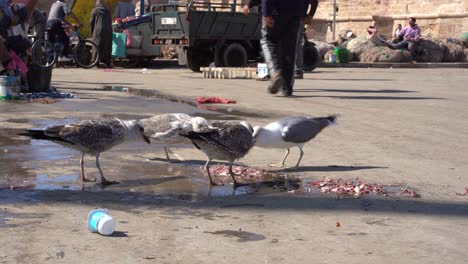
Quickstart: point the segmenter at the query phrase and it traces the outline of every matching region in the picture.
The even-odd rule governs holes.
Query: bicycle
[[[72,33],[70,37],[70,47],[72,51],[72,58],[79,67],[86,68],[91,68],[97,65],[99,61],[99,52],[96,44],[89,40],[84,39],[79,32],[79,26],[75,25],[74,24]],[[31,48],[31,57],[33,62],[39,66],[45,68],[50,68],[54,66],[58,60],[59,56],[62,52],[64,47],[60,42],[55,42],[53,43],[46,38],[35,41]],[[49,30],[46,34],[50,34]]]

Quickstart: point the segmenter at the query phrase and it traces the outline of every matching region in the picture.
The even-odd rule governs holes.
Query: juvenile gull
[[[114,119],[92,120],[80,121],[67,125],[54,126],[41,130],[26,130],[26,132],[20,134],[28,136],[34,139],[49,140],[62,145],[79,151],[82,153],[80,161],[82,182],[96,180],[86,178],[84,170],[84,158],[85,154],[95,155],[96,159],[96,164],[101,176],[101,184],[106,185],[118,183],[114,181],[108,181],[104,176],[99,163],[100,154],[126,141],[134,141],[143,140],[149,144],[149,139],[145,136],[143,127],[134,120],[128,121],[124,121],[116,118]]]
[[[201,117],[195,117],[181,113],[173,113],[171,114],[163,114],[140,120],[139,123],[144,128],[146,136],[153,142],[164,144],[164,148],[167,161],[170,162],[171,160],[169,156],[168,145],[189,143],[191,141],[179,134],[187,134],[192,131],[195,132],[206,132],[214,130],[209,121]]]
[[[302,149],[304,144],[316,137],[324,128],[336,122],[336,115],[332,115],[327,117],[321,117],[315,118],[303,116],[293,116],[284,118],[269,124],[263,127],[255,126],[253,136],[255,140],[255,146],[263,148],[286,148],[286,153],[280,164],[271,164],[270,166],[285,167],[285,161],[290,152],[290,148],[295,146],[300,149],[300,156],[295,167],[298,168],[304,153]]]
[[[253,130],[251,125],[246,122],[235,123],[217,122],[213,122],[211,126],[218,128],[209,132],[190,132],[185,136],[190,139],[195,146],[207,155],[208,159],[205,165],[205,168],[209,177],[211,185],[219,185],[214,182],[210,174],[209,165],[212,159],[225,160],[229,162],[229,171],[234,183],[234,187],[241,185],[236,181],[235,176],[232,170],[232,166],[235,160],[242,158],[246,155],[253,145],[253,140],[252,136]]]

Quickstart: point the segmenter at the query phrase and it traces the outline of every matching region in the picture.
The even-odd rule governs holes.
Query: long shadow
[[[338,99],[359,100],[445,100],[448,98],[430,97],[408,97],[386,96],[326,96],[316,95],[310,96],[298,95],[294,95],[290,98],[327,98]]]
[[[145,206],[145,210],[166,208],[172,210],[189,207],[196,212],[197,209],[229,208],[236,208],[236,210],[271,210],[275,211],[282,210],[291,211],[289,210],[344,212],[386,213],[464,217],[468,217],[468,202],[457,202],[427,201],[415,198],[389,197],[345,198],[339,199],[335,196],[329,195],[303,196],[286,194],[273,196],[251,195],[216,197],[199,197],[195,200],[188,200],[165,199],[168,195],[153,195],[131,192],[121,192],[108,190],[104,192],[88,191],[29,191],[25,190],[11,191],[0,191],[0,204],[36,204],[41,201],[49,203],[54,202],[68,204],[92,205],[99,204],[113,210],[123,210],[127,211],[138,210],[137,206]],[[121,199],[128,196],[133,199]],[[18,200],[19,196],[24,197]]]
[[[368,79],[356,78],[358,79],[343,78],[337,79],[339,78],[320,78],[315,80],[335,81],[394,81],[394,79]]]
[[[51,83],[62,83],[79,84],[88,84],[105,85],[141,85],[141,83],[120,83],[104,82],[95,82],[77,81],[54,81]]]
[[[333,172],[354,171],[360,170],[377,169],[385,169],[389,167],[373,166],[344,166],[334,165],[330,165],[328,166],[300,166],[299,168],[295,169],[285,169],[277,170],[277,172],[306,172],[310,171],[327,172]]]
[[[418,91],[404,90],[387,89],[375,90],[365,90],[345,89],[294,89],[295,91],[308,92],[329,92],[348,93],[414,93]]]

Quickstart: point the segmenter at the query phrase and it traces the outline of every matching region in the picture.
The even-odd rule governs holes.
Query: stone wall
[[[423,37],[447,38],[445,37],[460,37],[462,33],[468,31],[468,0],[336,0],[338,10],[336,14],[336,38],[340,31],[350,29],[358,35],[362,34],[366,34],[366,28],[370,25],[374,25],[383,36],[390,37],[397,24],[402,24],[403,27],[407,25],[408,18],[413,16],[417,18],[417,23],[421,28]],[[333,0],[321,0],[316,14],[308,32],[309,36],[316,39],[332,41],[331,23],[333,16]]]
[[[380,33],[389,38],[398,24],[407,25],[407,19],[412,16],[417,17],[417,22],[421,28],[424,37],[446,38],[447,37],[459,37],[464,32],[468,32],[468,0],[336,0],[338,11],[336,14],[336,39],[341,31],[350,29],[358,35],[366,34],[366,30],[369,25],[375,25]],[[317,12],[308,30],[309,37],[325,41],[332,41],[332,33],[331,26],[333,6],[333,0],[320,0]],[[57,0],[39,0],[39,7],[48,13],[50,5]],[[232,3],[234,0],[212,0],[212,2]],[[152,0],[152,2],[162,3],[167,2],[167,0]],[[245,3],[249,0],[239,0],[238,3]],[[209,0],[201,0],[201,2],[209,2]],[[82,1],[93,1],[91,0],[79,0]]]

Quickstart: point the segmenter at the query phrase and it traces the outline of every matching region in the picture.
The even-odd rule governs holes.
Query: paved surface
[[[0,263],[251,263],[467,263],[468,196],[459,196],[468,185],[466,157],[468,153],[468,69],[386,69],[320,68],[297,81],[294,98],[266,94],[266,83],[252,80],[204,80],[201,75],[180,68],[139,70],[82,70],[70,68],[54,70],[53,85],[62,91],[76,93],[81,99],[66,99],[54,104],[0,102],[0,259]],[[163,112],[183,112],[219,119],[247,120],[254,125],[263,125],[283,116],[296,114],[316,116],[339,113],[338,125],[328,128],[304,148],[303,166],[297,171],[272,170],[275,175],[299,181],[299,188],[273,188],[273,184],[257,183],[256,188],[245,187],[233,192],[228,177],[217,177],[227,183],[224,187],[208,188],[208,180],[200,169],[206,157],[191,146],[181,146],[172,150],[182,162],[166,164],[161,146],[123,145],[101,155],[101,165],[108,179],[122,182],[103,190],[94,184],[80,185],[79,180],[79,155],[52,143],[30,140],[14,135],[22,129],[100,117],[140,118]],[[402,186],[415,190],[422,197],[416,198],[394,195],[389,197],[375,196],[356,199],[312,192],[303,187],[309,181],[325,178],[358,179],[367,182]],[[106,206],[117,220],[117,231],[112,238],[90,233],[85,229],[88,210]],[[281,160],[284,150],[267,150],[255,148],[239,163],[268,170],[267,164]],[[196,108],[193,102],[197,96],[218,96],[237,100],[238,104],[210,106],[212,110]],[[88,157],[86,167],[92,176],[96,175],[93,159]],[[294,148],[287,164],[294,165],[299,153]],[[29,187],[10,191],[10,185]],[[276,179],[276,187],[285,183]]]

